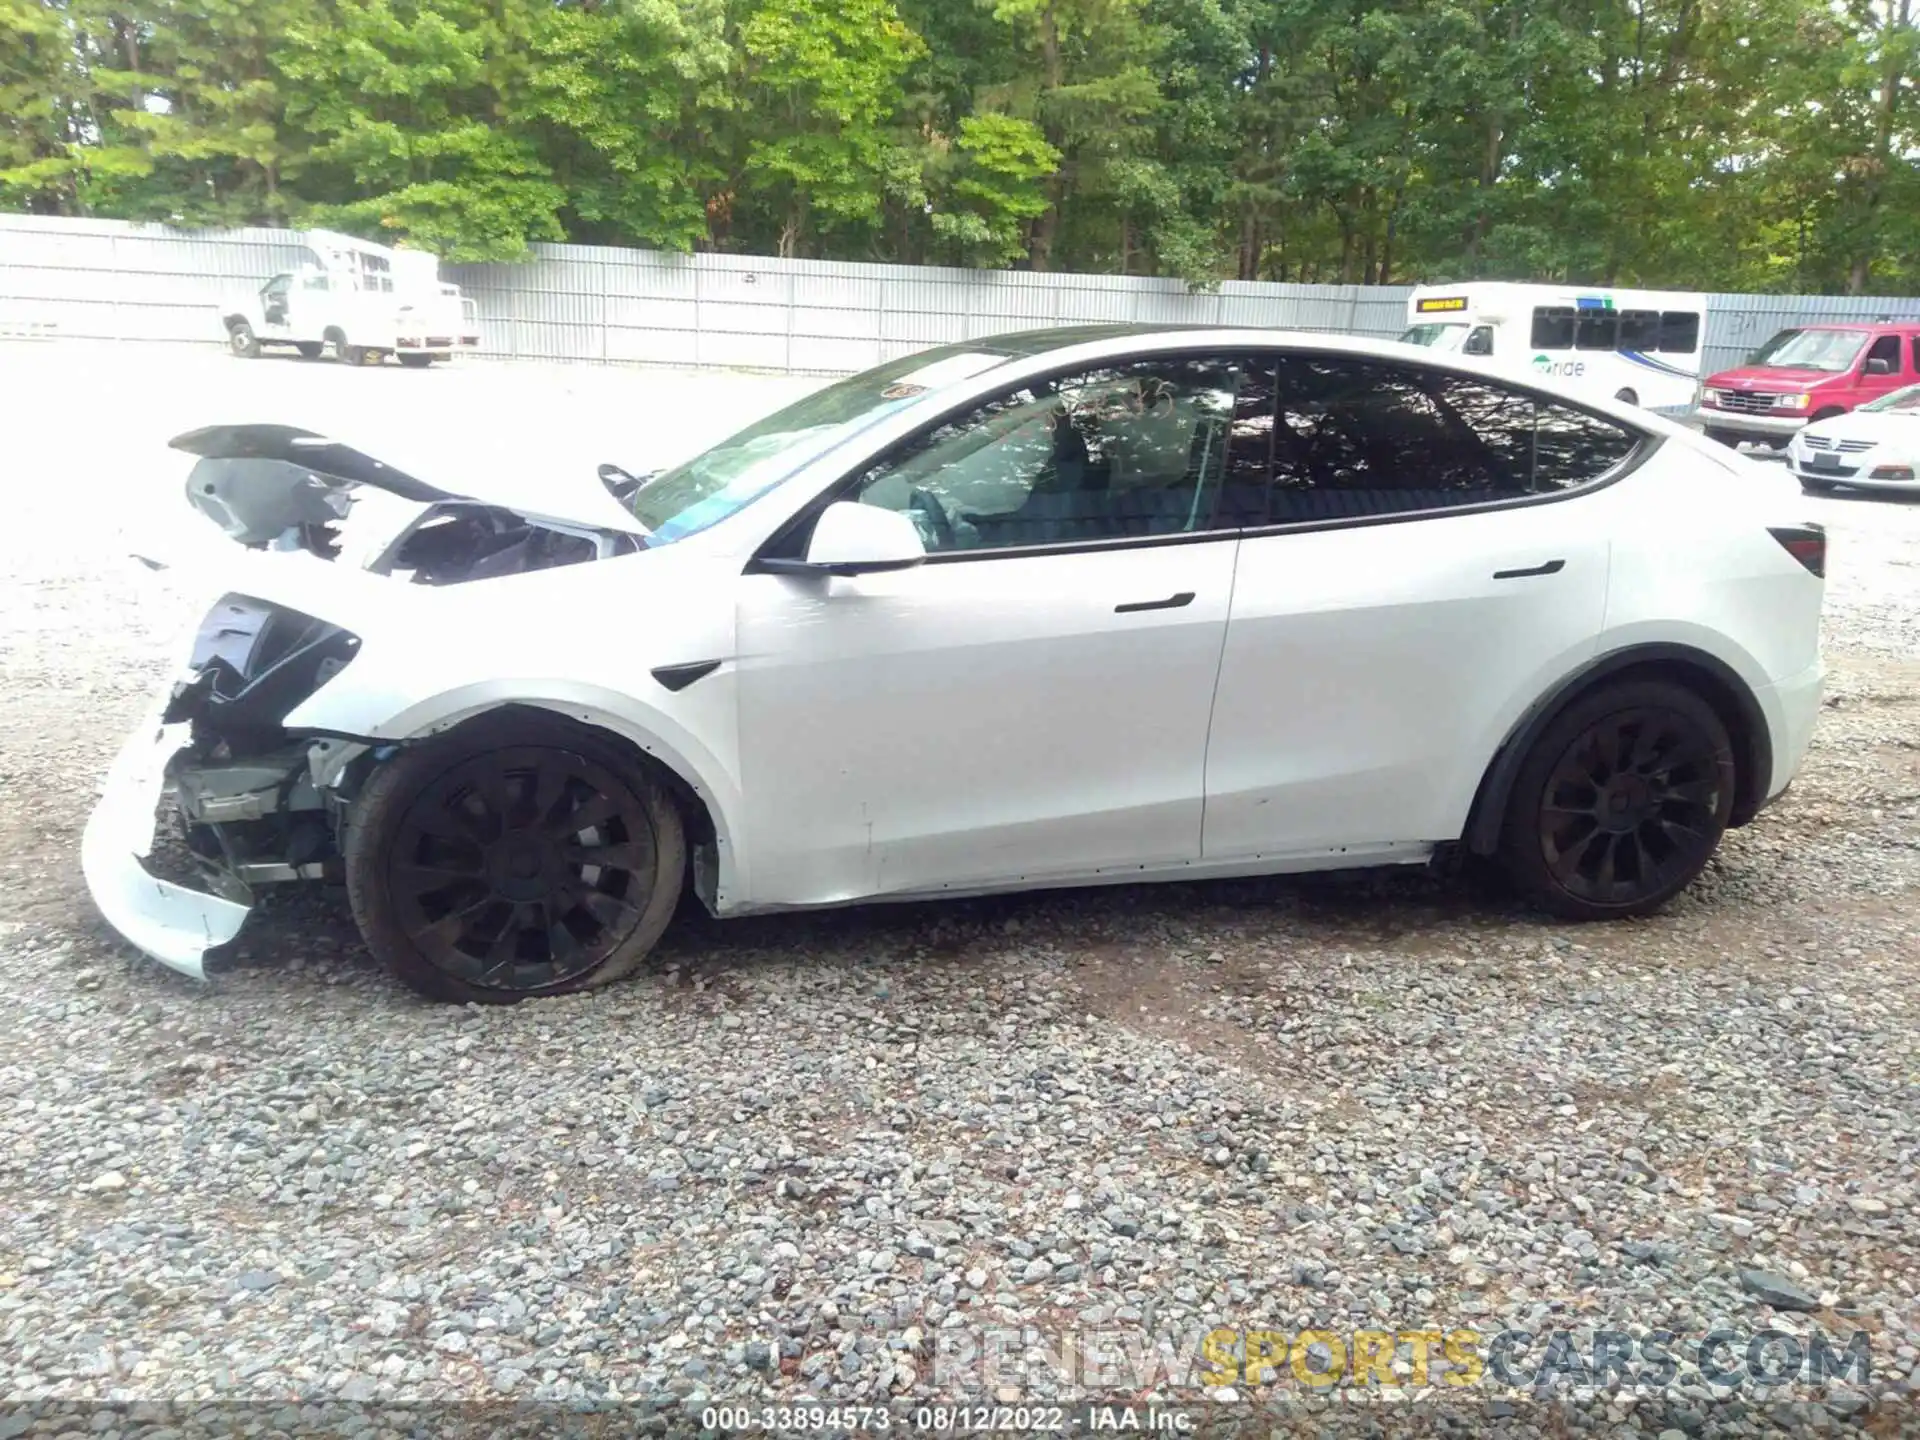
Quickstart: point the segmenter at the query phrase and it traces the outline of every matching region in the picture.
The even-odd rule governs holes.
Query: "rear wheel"
[[[296,348],[300,356],[307,359],[317,359],[323,354],[324,344],[317,342],[297,342]]]
[[[411,368],[425,368],[432,364],[433,358],[432,354],[422,353],[404,353],[397,356],[401,365]]]
[[[229,344],[233,355],[242,358],[258,358],[261,353],[261,347],[257,335],[248,321],[243,318],[232,321],[229,327]]]
[[[372,952],[401,980],[427,997],[458,1002],[499,1003],[596,987],[631,972],[659,940],[680,898],[686,869],[684,833],[677,808],[662,787],[621,747],[586,727],[543,716],[482,719],[397,756],[374,771],[351,813],[345,849],[348,890],[356,920]]]
[[[1715,711],[1693,691],[1669,681],[1639,680],[1611,684],[1576,700],[1545,729],[1523,762],[1504,817],[1502,849],[1508,870],[1528,896],[1556,915],[1583,921],[1652,912],[1691,882],[1705,866],[1726,828],[1734,800],[1736,772],[1730,736]]]

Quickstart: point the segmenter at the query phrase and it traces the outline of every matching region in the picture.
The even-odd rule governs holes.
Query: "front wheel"
[[[422,353],[401,353],[397,357],[401,365],[410,368],[426,368],[431,365],[433,358],[432,354]]]
[[[551,716],[482,718],[398,755],[374,770],[350,814],[345,847],[347,885],[354,916],[370,949],[400,980],[429,998],[458,1002],[502,1003],[596,987],[631,972],[659,940],[680,898],[687,864],[683,826],[673,800],[631,754],[600,733]]]
[[[1614,399],[1628,405],[1635,406],[1639,404],[1637,392],[1630,388],[1623,388],[1617,392]]]
[[[259,357],[261,353],[261,346],[257,336],[250,323],[243,319],[232,322],[229,331],[229,343],[232,353],[237,357],[250,359]]]
[[[1508,870],[1528,896],[1556,915],[1575,920],[1606,919],[1654,911],[1694,880],[1707,863],[1727,826],[1734,800],[1736,773],[1731,740],[1719,716],[1695,692],[1669,681],[1640,680],[1610,684],[1574,701],[1543,732],[1522,763],[1503,822],[1502,849]]]

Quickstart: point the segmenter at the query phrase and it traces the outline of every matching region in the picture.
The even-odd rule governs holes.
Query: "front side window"
[[[1893,335],[1883,335],[1874,340],[1866,356],[1867,368],[1872,369],[1877,361],[1883,368],[1880,373],[1897,374],[1900,366],[1900,346],[1898,337]]]
[[[291,284],[291,276],[283,274],[275,276],[266,283],[261,292],[262,296],[270,300],[282,298],[287,294]]]
[[[1490,356],[1495,353],[1493,328],[1483,325],[1474,328],[1462,348],[1462,353],[1469,356]]]
[[[1615,467],[1639,443],[1635,432],[1575,409],[1484,379],[1346,358],[1294,356],[1280,362],[1274,486],[1267,517],[1272,524],[1401,515],[1553,493],[1591,482]]]
[[[1263,481],[1272,432],[1271,390],[1249,385],[1247,409],[1237,406],[1249,366],[1213,357],[1168,357],[1106,366],[1027,384],[948,421],[865,473],[855,484],[852,499],[909,514],[931,554],[1188,533],[1211,528],[1222,485],[1237,476]]]
[[[632,497],[630,509],[649,530],[648,546],[659,546],[709,528],[794,476],[804,466],[868,426],[911,405],[938,386],[979,373],[1010,358],[1006,352],[962,344],[917,353],[833,383],[744,428],[712,448],[647,482]]]

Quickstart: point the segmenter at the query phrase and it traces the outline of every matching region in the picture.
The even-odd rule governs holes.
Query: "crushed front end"
[[[260,884],[339,877],[338,838],[345,802],[337,782],[366,747],[345,738],[289,735],[282,719],[353,659],[360,639],[336,625],[247,596],[227,595],[216,604],[199,628],[187,666],[116,759],[83,839],[83,868],[94,900],[113,927],[141,950],[174,969],[204,979],[208,953],[235,938]],[[156,859],[155,841],[180,841]]]

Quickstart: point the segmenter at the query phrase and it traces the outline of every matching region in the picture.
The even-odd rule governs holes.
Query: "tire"
[[[232,352],[236,357],[248,359],[258,358],[261,354],[261,345],[255,332],[248,321],[244,319],[237,319],[229,324],[229,345]]]
[[[427,353],[398,354],[397,358],[401,365],[410,368],[426,368],[432,364],[434,356]]]
[[[459,1003],[512,1003],[531,997],[595,988],[633,972],[658,941],[680,900],[688,869],[684,831],[678,808],[661,784],[623,747],[593,729],[540,713],[500,712],[401,753],[375,769],[349,813],[344,848],[347,887],[354,917],[372,953],[401,981],[428,998]],[[603,865],[578,857],[604,854]]]
[[[1741,442],[1739,434],[1733,431],[1709,426],[1704,429],[1704,434],[1708,439],[1737,450]]]
[[[296,347],[297,351],[302,358],[309,359],[317,359],[323,354],[325,346],[319,342],[297,342]]]
[[[1614,682],[1573,700],[1543,731],[1521,765],[1504,816],[1500,849],[1507,870],[1521,890],[1544,909],[1569,920],[1596,920],[1644,914],[1657,909],[1696,878],[1715,850],[1731,816],[1737,779],[1731,739],[1721,718],[1696,692],[1668,680],[1646,679]],[[1626,767],[1615,766],[1622,745],[1628,746]]]
[[[1625,404],[1635,406],[1639,404],[1637,392],[1630,388],[1624,388],[1617,392],[1614,398]]]

